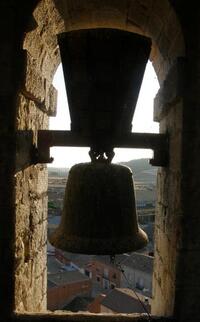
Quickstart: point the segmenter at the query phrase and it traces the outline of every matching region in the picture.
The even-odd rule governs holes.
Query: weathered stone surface
[[[45,294],[46,290],[41,289],[41,285],[45,285],[44,281],[46,278],[46,253],[47,225],[47,169],[42,165],[30,166],[22,171],[17,172],[15,177],[16,205],[16,247],[15,260],[16,264],[15,275],[15,284],[16,288],[15,297],[15,306],[18,311],[29,311],[38,312],[45,309],[46,305],[46,298]],[[17,128],[21,130],[31,130],[33,133],[33,143],[37,143],[37,133],[38,129],[48,129],[48,117],[47,113],[51,104],[51,109],[55,108],[56,95],[53,86],[43,78],[42,74],[39,70],[36,61],[28,55],[27,75],[23,94],[19,94],[18,99],[17,124]],[[51,90],[51,98],[49,93]]]
[[[47,103],[47,112],[48,116],[52,116],[50,117],[56,116],[57,108],[57,91],[53,85],[51,84],[49,88],[49,92],[48,90],[47,95],[46,101]]]
[[[43,77],[41,71],[39,70],[37,61],[33,58],[27,52],[26,73],[24,88],[23,87],[22,91],[25,97],[33,101],[39,109],[46,113],[50,116],[55,116],[56,114],[57,92],[57,91],[51,83],[50,81]]]
[[[44,99],[45,101],[45,81],[40,72],[37,63],[38,62],[27,53],[27,58],[25,76],[26,74],[25,81],[24,87],[25,85],[24,91],[27,96],[34,101],[35,101],[41,104],[45,104]]]
[[[65,321],[68,322],[94,322],[92,321],[101,322],[142,322],[149,321],[149,319],[153,322],[179,322],[175,318],[167,317],[159,317],[151,316],[150,319],[146,314],[136,314],[138,313],[132,314],[99,314],[97,315],[90,313],[79,312],[76,314],[70,312],[66,312],[58,310],[53,313],[48,311],[47,313],[39,314],[16,314],[13,321],[19,322],[22,321],[27,320],[31,322],[37,322],[41,321],[48,322],[49,320],[57,322]]]
[[[179,58],[174,64],[169,71],[166,78],[158,92],[154,100],[154,120],[158,122],[159,121],[167,114],[168,110],[175,105],[177,101],[181,99],[184,93],[184,89],[185,89],[184,85],[185,81],[184,68],[184,60],[183,58]]]
[[[155,254],[153,280],[153,295],[154,299],[153,304],[152,313],[160,315],[161,314],[169,315],[173,313],[175,295],[176,289],[175,285],[176,277],[176,259],[180,250],[181,244],[181,238],[182,234],[181,229],[182,214],[181,193],[181,183],[182,185],[181,174],[182,138],[182,122],[183,104],[181,100],[177,103],[175,99],[170,109],[165,112],[165,118],[163,118],[160,124],[160,128],[161,132],[167,132],[169,136],[169,165],[167,168],[159,169],[157,179],[157,201],[155,227]],[[171,96],[171,90],[169,86],[169,99],[173,98],[174,89]]]
[[[46,255],[47,207],[47,200],[46,193],[47,185],[46,174],[46,169],[38,165],[30,167],[22,172],[19,172],[16,176],[16,260],[16,269],[15,274],[16,292],[15,296],[16,300],[16,306],[17,310],[28,310],[39,311],[45,308],[44,304],[47,302],[43,298],[44,290],[40,287],[46,277]]]

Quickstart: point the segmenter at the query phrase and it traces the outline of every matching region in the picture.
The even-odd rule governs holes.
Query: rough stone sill
[[[16,313],[13,317],[13,322],[47,322],[51,321],[56,322],[64,321],[69,322],[142,322],[146,321],[157,322],[176,322],[175,318],[167,317],[158,317],[152,316],[149,318],[147,314],[103,314],[81,313],[83,312],[75,313],[66,313],[66,311],[61,311],[49,312],[45,313]]]

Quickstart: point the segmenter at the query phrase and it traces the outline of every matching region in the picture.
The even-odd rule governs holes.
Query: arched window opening
[[[114,163],[121,163],[130,167],[133,172],[136,198],[136,205],[139,225],[147,233],[149,240],[147,247],[137,252],[116,256],[115,261],[111,261],[109,256],[100,256],[73,254],[54,248],[48,242],[48,272],[47,307],[52,310],[62,309],[76,312],[80,310],[98,313],[107,312],[113,312],[123,313],[125,309],[123,306],[118,308],[109,307],[113,297],[119,297],[122,304],[125,298],[133,305],[133,312],[146,312],[144,308],[149,312],[151,304],[152,292],[152,282],[154,243],[153,235],[156,197],[156,178],[157,168],[150,165],[148,161],[152,156],[152,150],[130,149],[115,149]],[[59,226],[62,210],[65,186],[69,169],[74,163],[89,162],[88,148],[61,148],[55,147],[50,150],[55,161],[48,167],[49,177],[49,184],[48,193],[49,197],[48,208],[48,236]],[[132,132],[158,133],[159,127],[158,123],[153,122],[153,100],[159,88],[158,81],[151,62],[148,62],[132,123]],[[70,119],[63,74],[61,64],[55,75],[53,83],[58,92],[57,116],[50,119],[50,130],[70,130]],[[69,288],[69,281],[74,275],[74,287]],[[148,298],[148,308],[139,302],[145,303]],[[58,292],[62,295],[58,300]],[[55,262],[57,267],[55,272]]]
[[[163,0],[162,4],[158,1],[129,2],[123,1],[105,1],[96,6],[91,1],[74,2],[68,1],[39,1],[27,30],[21,36],[19,46],[16,41],[16,28],[22,31],[22,16],[28,18],[29,14],[24,6],[15,12],[16,19],[3,19],[7,22],[20,23],[20,28],[15,24],[5,30],[13,31],[13,39],[21,51],[21,41],[24,37],[24,47],[23,58],[18,59],[12,45],[10,46],[12,55],[7,55],[8,63],[3,65],[12,67],[15,80],[21,80],[22,73],[18,78],[16,72],[21,69],[22,60],[26,60],[25,65],[24,80],[20,81],[22,87],[18,100],[17,129],[23,130],[31,130],[36,144],[39,130],[48,130],[48,116],[54,114],[55,91],[51,85],[52,77],[60,60],[56,35],[74,29],[108,27],[116,28],[147,35],[151,38],[153,43],[151,57],[162,88],[158,96],[158,103],[155,107],[156,117],[160,124],[160,133],[169,133],[169,149],[170,161],[166,168],[160,168],[158,175],[158,201],[156,231],[156,243],[154,267],[154,296],[152,314],[169,316],[174,314],[175,309],[185,316],[184,308],[188,307],[187,314],[192,304],[184,306],[189,298],[179,296],[179,292],[186,287],[190,294],[190,288],[183,281],[187,274],[182,276],[181,289],[177,273],[185,258],[191,258],[188,254],[182,256],[178,248],[182,237],[182,226],[180,222],[182,206],[182,194],[181,185],[183,156],[182,151],[182,117],[183,103],[181,94],[179,90],[179,80],[183,78],[176,60],[185,55],[184,46],[184,20],[181,25],[172,5],[168,0]],[[15,296],[15,309],[19,312],[40,312],[46,309],[46,263],[44,254],[46,249],[46,242],[47,200],[46,196],[47,186],[47,173],[45,164],[38,163],[18,172],[15,179],[16,200],[15,205],[11,205],[13,218],[11,226],[2,216],[2,231],[9,231],[8,236],[15,240],[15,266],[13,270],[15,277],[15,295],[13,292],[12,277],[9,272],[6,279],[2,276],[2,291],[6,298],[11,299]],[[6,250],[6,256],[2,263],[2,271],[7,272],[8,265],[13,259],[13,244],[10,251],[6,238],[2,249]],[[65,265],[62,253],[58,253],[59,261],[64,264],[60,269],[62,273],[67,269],[73,271],[77,269],[77,264]],[[7,131],[11,129],[7,126],[8,116],[12,118],[12,125],[14,117],[6,112],[8,103],[5,99],[5,117],[2,119]],[[2,172],[6,174],[8,161],[12,153],[6,143],[7,158]],[[100,265],[96,268],[98,283],[101,283],[103,269]],[[58,207],[49,200],[49,211]],[[129,150],[130,155],[127,160],[131,160],[137,151]],[[117,272],[111,285],[117,288]],[[2,311],[7,315],[7,308],[3,300]],[[48,254],[55,254],[55,250],[49,246]],[[5,175],[2,186],[9,186]],[[9,11],[13,18],[13,9],[8,3]],[[60,320],[60,315],[53,314],[53,319]],[[29,315],[21,318],[24,320],[32,318]],[[50,287],[56,286],[54,282],[49,282]],[[78,153],[76,160],[79,160],[80,152],[75,148]],[[135,277],[128,272],[128,279]],[[125,161],[125,152],[123,148],[122,155]],[[12,237],[14,225],[16,235]],[[47,316],[43,314],[42,319],[47,320]],[[191,155],[185,150],[185,156]],[[188,61],[194,61],[190,56]],[[19,94],[14,92],[14,98]],[[119,150],[114,160],[119,156]],[[84,272],[90,272],[87,267]],[[128,318],[121,316],[120,320]],[[80,319],[85,320],[84,314]],[[188,92],[192,91],[189,85]],[[13,153],[12,160],[16,159]],[[190,203],[196,207],[195,202]],[[118,320],[118,315],[113,318]],[[68,165],[65,160],[64,166]],[[54,226],[58,224],[51,222]],[[67,152],[68,156],[72,154]]]

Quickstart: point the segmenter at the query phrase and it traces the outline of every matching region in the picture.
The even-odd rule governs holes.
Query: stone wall
[[[1,138],[0,147],[0,211],[0,256],[1,260],[0,271],[0,295],[1,299],[0,303],[1,319],[7,322],[14,308],[14,291],[15,289],[14,280],[15,260],[14,262],[15,248],[15,180],[14,175],[15,171],[16,149],[15,123],[16,115],[16,99],[17,95],[23,75],[24,56],[22,49],[22,37],[27,27],[27,23],[32,11],[37,4],[37,0],[31,0],[27,3],[24,2],[23,10],[18,10],[18,3],[11,0],[0,2],[0,22],[1,46],[0,55],[1,77],[0,102],[1,106],[0,117],[0,134]]]
[[[16,215],[15,234],[16,238],[15,267],[15,310],[22,312],[26,311],[37,312],[44,311],[46,307],[47,296],[46,289],[47,272],[46,261],[47,217],[47,172],[46,165],[39,164],[32,165],[31,155],[25,156],[31,159],[25,162],[28,166],[15,174],[15,197]],[[17,103],[16,128],[19,130],[32,131],[33,135],[32,143],[37,145],[37,131],[40,129],[48,129],[48,117],[56,115],[56,104],[57,94],[55,89],[52,85],[52,78],[59,61],[59,55],[55,33],[55,24],[59,24],[55,9],[53,10],[51,1],[42,1],[35,11],[29,22],[29,29],[26,33],[23,43],[24,51],[24,65],[23,78],[18,96]],[[20,161],[20,154],[18,158]],[[48,30],[48,36],[46,30]]]
[[[180,247],[181,233],[182,206],[181,199],[181,185],[182,181],[181,170],[182,140],[182,125],[183,103],[182,97],[183,93],[184,59],[178,59],[168,74],[164,83],[157,95],[154,102],[154,115],[155,119],[160,121],[160,131],[168,134],[169,140],[169,162],[167,168],[159,168],[157,178],[157,203],[155,221],[155,253],[153,277],[153,298],[152,313],[156,315],[163,314],[169,316],[173,314],[174,302],[175,298],[177,259]]]
[[[183,211],[183,217],[181,222],[182,230],[182,237],[179,254],[177,261],[177,270],[176,281],[177,291],[175,301],[175,306],[174,313],[183,321],[199,321],[199,307],[198,300],[200,297],[200,241],[199,224],[200,202],[200,173],[199,169],[200,159],[200,94],[199,90],[200,86],[200,65],[199,61],[200,53],[200,41],[199,37],[200,27],[199,21],[200,9],[194,0],[186,11],[186,6],[182,8],[183,12],[183,22],[185,31],[187,55],[186,66],[186,75],[185,90],[183,95],[184,99],[183,110],[183,126],[182,149],[182,156],[181,160],[182,166],[182,192],[181,199]]]
[[[179,322],[175,318],[159,317],[152,316],[148,317],[147,314],[139,314],[135,313],[131,314],[94,314],[90,313],[90,314],[83,312],[79,312],[75,314],[71,312],[66,313],[62,311],[57,311],[53,315],[52,313],[34,314],[36,315],[30,314],[17,314],[12,321],[15,322],[21,322],[25,321],[34,322],[41,322],[39,321],[47,322],[51,321],[56,322],[93,322],[93,321],[98,322],[150,322],[148,321],[157,322]]]
[[[46,302],[47,298],[46,291],[47,270],[46,263],[47,218],[47,190],[48,186],[46,165],[38,164],[36,165],[31,165],[17,172],[15,176],[16,206],[16,254],[15,259],[16,263],[15,274],[15,306],[17,311],[27,311],[38,312],[46,309]],[[51,84],[51,80],[48,74],[48,69],[46,69],[46,75],[41,69],[37,60],[32,57],[31,53],[25,50],[26,63],[25,70],[25,78],[18,96],[17,121],[16,126],[18,130],[29,130],[33,131],[33,144],[37,144],[37,131],[40,129],[48,129],[48,115],[55,115],[56,97],[56,91]]]

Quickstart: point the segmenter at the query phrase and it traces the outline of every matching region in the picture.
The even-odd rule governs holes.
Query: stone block
[[[48,176],[48,172],[46,166],[47,165],[39,165],[39,164],[31,167],[31,169],[29,172],[29,177],[26,179],[28,179],[29,191],[34,194],[35,193],[40,199],[40,196],[45,194],[47,192],[48,186],[48,180],[47,182]]]
[[[56,116],[57,110],[57,91],[53,85],[50,85],[49,90],[47,94],[47,102],[48,100],[47,108],[47,112],[48,116]]]
[[[163,22],[160,16],[154,14],[154,12],[152,12],[151,16],[149,16],[147,24],[147,27],[146,27],[148,31],[152,36],[152,38],[155,42],[156,41],[161,32],[161,28],[158,28],[158,25],[161,26],[163,25]]]
[[[57,91],[51,83],[51,82],[44,77],[42,71],[39,69],[37,60],[35,59],[27,52],[26,65],[26,74],[24,86],[22,90],[23,95],[24,94],[25,98],[27,98],[35,103],[36,107],[46,113],[50,116],[55,116],[56,114],[57,92]]]
[[[34,229],[37,225],[45,221],[44,216],[45,218],[45,211],[47,208],[47,197],[46,195],[39,199],[37,197],[32,199],[30,202],[29,217],[30,224],[30,228]]]
[[[56,6],[59,12],[62,16],[64,15],[68,17],[68,19],[66,19],[67,29],[73,25],[73,29],[79,29],[88,27],[92,28],[93,27],[112,27],[114,26],[120,28],[124,28],[126,23],[127,4],[123,1],[115,0],[114,5],[112,0],[102,1],[96,0],[98,1],[88,1],[86,5],[83,1],[75,1],[69,0],[66,7],[66,1],[56,1]]]
[[[185,53],[185,50],[183,36],[181,30],[175,34],[173,38],[173,41],[170,46],[169,50],[168,55],[171,59],[175,59],[177,57],[184,57]]]
[[[160,33],[157,39],[157,45],[161,54],[163,58],[167,58],[167,54],[169,50],[169,48],[171,44],[171,39],[166,35],[164,31],[161,33]]]
[[[17,218],[16,223],[16,234],[19,236],[23,235],[24,233],[28,231],[30,223],[29,212],[30,214],[30,209],[28,199],[27,200],[27,204],[21,204],[21,203],[16,206],[16,214]]]
[[[171,246],[167,236],[161,232],[160,236],[160,240],[156,240],[156,255],[154,260],[153,281],[153,297],[152,310],[152,314],[159,315],[161,314],[166,315],[171,315],[173,311],[173,303],[175,288],[174,282],[175,272],[175,257],[176,253]]]
[[[27,97],[40,104],[44,104],[45,96],[45,83],[44,79],[41,75],[41,73],[38,67],[37,61],[27,52],[26,59],[25,80],[24,87],[23,91]]]
[[[146,25],[149,18],[149,8],[150,3],[146,6],[144,2],[141,6],[141,2],[135,1],[130,2],[130,3],[127,20],[128,23],[131,24],[138,26],[140,26],[142,22],[143,28],[143,30],[146,31]]]
[[[18,172],[15,177],[16,185],[16,240],[15,263],[16,267],[15,276],[16,295],[15,305],[17,310],[27,310],[35,312],[38,312],[45,308],[45,303],[44,292],[47,292],[41,288],[44,279],[46,266],[46,246],[47,234],[46,230],[47,220],[47,198],[46,194],[47,186],[47,169],[42,165],[37,165],[29,167],[23,171]],[[36,110],[34,103],[31,107]]]
[[[173,107],[176,102],[182,98],[184,91],[184,60],[183,58],[179,58],[174,64],[168,73],[168,74],[165,80],[159,90],[154,100],[154,120],[158,122],[167,114],[171,107]]]

